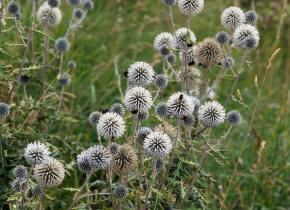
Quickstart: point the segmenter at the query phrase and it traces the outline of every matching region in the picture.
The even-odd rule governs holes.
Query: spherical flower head
[[[154,71],[152,66],[147,63],[143,62],[136,62],[129,67],[128,72],[128,79],[130,83],[131,84],[137,86],[146,87],[150,85],[152,83],[154,75]]]
[[[227,122],[233,125],[236,125],[240,124],[240,123],[242,119],[241,115],[238,111],[234,110],[230,111],[229,111],[226,116],[226,118]]]
[[[169,55],[171,51],[170,50],[168,47],[164,46],[162,47],[161,47],[159,51],[161,55],[165,56]]]
[[[100,136],[105,138],[106,139],[112,139],[121,137],[124,133],[125,129],[125,123],[122,117],[116,113],[108,112],[101,116],[97,125],[97,131]]]
[[[82,1],[83,0],[67,0],[68,4],[75,6],[81,5]]]
[[[71,80],[70,74],[67,72],[62,73],[57,75],[57,80],[60,85],[64,86],[68,86],[70,84]]]
[[[138,159],[133,147],[129,145],[125,144],[125,145],[120,146],[118,151],[114,156],[113,154],[112,166],[114,171],[118,172],[127,173],[131,171],[136,167]]]
[[[47,0],[47,4],[52,8],[56,8],[60,6],[61,2],[60,0]]]
[[[251,24],[255,24],[257,22],[258,18],[258,16],[256,12],[252,10],[248,11],[245,13],[245,19],[246,23]]]
[[[235,31],[233,35],[233,40],[236,46],[240,47],[241,48],[245,48],[245,42],[247,39],[252,37],[252,40],[256,39],[256,45],[258,45],[259,39],[259,33],[257,29],[253,26],[248,24],[244,24],[240,26],[235,30]]]
[[[188,66],[191,66],[196,64],[197,62],[198,64],[198,60],[196,54],[196,48],[198,47],[194,46],[191,46],[193,47],[189,47],[187,50],[187,58],[186,56]],[[185,62],[184,53],[185,52],[180,52],[180,57],[179,55],[181,62]]]
[[[149,91],[142,87],[134,87],[126,91],[125,98],[125,105],[128,110],[132,112],[136,112],[137,111],[139,112],[144,111],[148,111],[152,105],[153,104],[152,97]]]
[[[226,9],[225,9],[223,13],[222,12],[221,20],[222,24],[225,28],[229,30],[233,30],[240,26],[241,25],[245,22],[245,15],[243,11],[240,8],[236,7],[230,7]]]
[[[155,162],[156,160],[155,165],[157,172],[163,171],[161,170],[164,168],[165,164],[163,158],[158,158],[155,160]],[[154,165],[154,160],[153,163]]]
[[[167,156],[170,152],[172,148],[172,144],[170,139],[168,135],[162,132],[153,132],[150,134],[145,138],[143,146],[144,146],[144,149],[148,155],[155,157],[162,157]]]
[[[216,36],[216,40],[219,44],[224,45],[224,44],[228,44],[230,40],[230,37],[228,33],[224,31],[219,31],[221,32],[218,32]]]
[[[195,96],[190,96],[190,97],[192,101],[195,106],[193,113],[199,112],[198,111],[200,107],[201,103],[199,98]]]
[[[82,152],[78,155],[77,156],[77,162],[78,168],[82,171],[86,173],[90,173],[88,172],[92,171],[92,168],[90,164],[90,156],[87,150],[86,150]]]
[[[76,69],[76,65],[75,61],[69,60],[71,61],[68,61],[67,65],[70,70]]]
[[[195,122],[195,118],[193,114],[186,114],[188,115],[184,115],[181,119],[181,123],[185,126],[192,126]]]
[[[83,5],[84,10],[88,10],[86,11],[91,10],[94,8],[94,2],[90,0],[85,0],[83,4]]]
[[[137,138],[136,136],[137,141],[141,144],[143,144],[144,141],[147,136],[153,132],[151,128],[147,127],[140,127],[137,132]]]
[[[176,57],[175,53],[171,52],[167,55],[166,56],[166,60],[170,63],[172,64],[176,62],[177,60],[177,55]]]
[[[110,145],[110,152],[112,155],[116,155],[119,151],[120,147],[120,145],[114,142],[113,141]]]
[[[2,118],[7,117],[10,112],[10,107],[5,103],[0,103],[0,118]]]
[[[137,113],[137,118],[139,122],[142,121],[144,121],[148,119],[149,117],[149,111],[147,110],[145,111],[141,111]]]
[[[209,68],[216,65],[220,63],[222,58],[222,51],[219,45],[215,39],[213,38],[206,38],[201,42],[199,43],[197,48],[196,51],[196,55],[199,62],[199,63],[203,65],[204,67]]]
[[[34,171],[34,177],[37,183],[47,188],[50,188],[55,187],[61,184],[65,176],[65,173],[63,164],[59,161],[53,158],[49,158],[49,160],[47,163],[43,164],[36,165]]]
[[[14,168],[13,173],[14,175],[17,179],[22,180],[26,179],[27,175],[28,175],[28,171],[26,167],[22,165],[18,165]]]
[[[181,12],[186,15],[194,16],[198,14],[203,10],[204,4],[204,0],[179,0],[178,2],[178,6]]]
[[[20,75],[18,80],[20,84],[25,85],[29,84],[29,83],[31,79],[29,76],[25,75],[21,74],[23,75]]]
[[[215,101],[209,101],[211,102],[207,102],[201,106],[198,112],[198,117],[201,123],[202,124],[206,127],[215,127],[223,123],[225,119],[225,111],[222,105]]]
[[[195,106],[192,101],[188,95],[184,93],[179,92],[174,94],[168,99],[168,100],[167,104],[169,108],[171,114],[172,114],[178,117],[182,117],[182,116],[193,112]]]
[[[258,40],[256,38],[252,37],[249,37],[245,39],[243,47],[245,48],[243,49],[251,50],[256,49],[258,45]]]
[[[162,3],[166,6],[170,7],[175,5],[176,4],[176,0],[162,0]]]
[[[154,79],[154,85],[159,89],[163,89],[167,86],[168,82],[168,80],[164,74],[158,74],[160,75],[156,75]]]
[[[7,6],[7,12],[13,15],[15,15],[20,12],[20,7],[19,3],[18,3],[14,1],[10,1]]]
[[[20,192],[25,191],[27,190],[29,186],[28,182],[24,181],[26,180],[18,179],[17,178],[13,181],[12,186],[12,188],[14,192]]]
[[[101,145],[97,145],[90,147],[87,151],[89,155],[90,166],[95,170],[98,169],[103,169],[109,167],[110,162],[112,158],[110,152],[106,148]]]
[[[36,185],[35,187],[31,189],[31,193],[33,197],[34,196],[37,197],[42,195],[43,190],[41,186],[40,185]]]
[[[44,4],[39,7],[37,14],[37,18],[40,24],[46,27],[48,27],[52,28],[57,26],[60,22],[62,17],[61,12],[59,9],[60,8],[52,8],[45,2]]]
[[[90,114],[88,118],[89,119],[89,123],[93,126],[97,126],[97,125],[102,114],[100,112],[96,111],[95,111],[91,113]]]
[[[159,116],[163,118],[169,116],[170,114],[170,110],[167,104],[163,102],[161,102],[157,104],[155,108],[155,113]]]
[[[128,188],[124,185],[121,184],[117,185],[113,191],[114,196],[118,199],[122,200],[126,198],[129,192]]]
[[[19,12],[14,15],[14,16],[16,19],[17,20],[21,20],[22,18],[23,17],[21,12]]]
[[[76,9],[74,9],[73,13],[73,17],[77,19],[79,19],[83,18],[84,15],[84,11],[82,9],[78,8]]]
[[[181,28],[177,30],[176,30],[174,34],[175,47],[178,49],[184,49],[189,45],[196,42],[196,37],[194,33],[194,32],[189,29],[185,28]],[[189,41],[188,39],[189,37]]]
[[[162,47],[169,48],[173,46],[173,44],[174,39],[171,33],[165,32],[163,32],[159,34],[155,37],[153,45],[155,49],[159,52],[161,52]]]
[[[55,47],[58,52],[61,52],[68,51],[70,47],[70,43],[66,37],[61,37],[57,39],[55,43]]]
[[[229,68],[234,67],[235,63],[234,59],[231,57],[226,57],[228,58],[224,58],[222,62],[222,64],[225,68]]]
[[[112,105],[110,109],[110,113],[111,112],[115,113],[121,116],[124,116],[125,112],[125,108],[122,104],[118,103],[116,103]]]
[[[29,164],[35,165],[40,164],[44,164],[48,162],[50,157],[49,158],[50,153],[48,148],[45,144],[38,142],[32,142],[34,143],[29,143],[24,150],[24,156],[26,160]]]

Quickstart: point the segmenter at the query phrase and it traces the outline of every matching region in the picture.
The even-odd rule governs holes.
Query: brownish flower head
[[[134,148],[129,145],[125,144],[126,145],[122,145],[119,147],[119,151],[114,155],[113,156],[113,168],[115,172],[120,172],[127,173],[131,171],[136,167],[137,163],[137,156],[134,150]]]

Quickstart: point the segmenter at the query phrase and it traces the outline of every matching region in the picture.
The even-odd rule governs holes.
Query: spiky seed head
[[[174,39],[171,33],[166,32],[162,32],[155,37],[153,45],[155,49],[163,55],[169,55],[163,53],[170,52],[168,48],[170,48],[172,47],[174,43],[173,44]],[[167,50],[167,51],[162,53],[162,50]]]
[[[125,112],[125,108],[122,104],[118,103],[113,104],[110,108],[110,112],[116,113],[117,114],[121,116],[124,116]]]
[[[76,9],[74,9],[73,13],[73,17],[77,19],[79,19],[83,18],[84,15],[84,11],[82,9],[78,8]]]
[[[193,112],[195,106],[190,98],[187,94],[180,92],[173,94],[168,100],[167,104],[169,108],[171,114],[172,114],[178,117],[182,117],[182,116]]]
[[[171,52],[166,56],[166,60],[170,63],[172,64],[176,62],[177,60],[177,55],[176,57],[175,53]]]
[[[186,52],[187,56],[186,58],[187,60],[187,64],[190,66],[194,65],[199,62],[198,61],[198,60],[196,56],[196,49],[197,47],[195,46],[191,46],[193,47],[189,47],[187,50],[187,54]],[[180,55],[179,55],[181,62],[185,62],[185,57],[184,59],[185,52],[180,52]]]
[[[2,118],[7,117],[10,112],[10,107],[5,103],[0,103],[0,118]]]
[[[60,6],[61,2],[60,0],[47,0],[47,4],[52,8],[55,8]]]
[[[31,189],[31,193],[33,197],[34,196],[37,197],[42,195],[43,190],[41,186],[40,185],[36,185],[35,187]]]
[[[70,70],[76,69],[76,65],[75,61],[69,60],[71,61],[68,61],[67,65]]]
[[[155,113],[159,116],[163,118],[169,116],[170,114],[170,110],[167,104],[163,102],[161,102],[157,104],[155,108]]]
[[[130,83],[131,84],[137,86],[145,87],[149,86],[152,82],[153,81],[154,73],[153,67],[149,64],[144,62],[136,62],[129,67],[128,72],[128,80]]]
[[[241,9],[237,7],[230,7],[226,9],[225,9],[223,13],[222,14],[221,18],[221,22],[224,27],[229,30],[233,30],[240,26],[241,25],[245,22],[245,15],[242,9]]]
[[[167,86],[168,82],[168,80],[164,74],[159,74],[155,76],[154,81],[154,85],[159,89],[163,89]]]
[[[240,123],[242,119],[240,112],[239,112],[236,110],[231,110],[233,111],[229,111],[226,116],[226,118],[227,122],[233,125],[237,125],[240,124]]]
[[[88,10],[86,11],[91,10],[94,8],[94,2],[90,0],[85,0],[83,4],[83,5],[84,10]]]
[[[162,3],[166,6],[170,7],[175,5],[176,4],[176,0],[162,0]]]
[[[120,145],[114,142],[113,141],[110,145],[110,152],[112,155],[116,155],[119,151]]]
[[[195,118],[193,114],[186,114],[188,115],[184,115],[181,119],[181,123],[185,126],[192,126],[195,122]]]
[[[144,148],[144,149],[148,155],[155,157],[162,157],[166,156],[170,153],[172,146],[171,140],[170,139],[168,135],[162,132],[152,132],[152,133],[148,135],[145,139],[143,144]]]
[[[70,84],[71,80],[70,74],[67,72],[62,73],[57,75],[57,80],[60,85],[64,86],[68,86]]]
[[[253,37],[249,37],[245,39],[243,47],[248,50],[252,50],[257,48],[258,44],[258,40]]]
[[[77,162],[78,168],[82,171],[86,173],[90,172],[92,169],[92,167],[90,165],[90,156],[87,150],[84,151],[83,151],[78,155],[77,156]]]
[[[199,98],[195,96],[190,96],[191,99],[195,106],[194,111],[193,113],[199,112],[198,111],[200,107],[201,103]]]
[[[31,79],[32,78],[26,75],[22,74],[20,75],[18,80],[20,84],[25,85],[29,84],[29,83]]]
[[[221,32],[218,32],[216,36],[216,40],[219,44],[224,45],[224,44],[228,44],[230,40],[230,37],[228,33],[224,31],[219,31]]]
[[[21,20],[23,16],[21,12],[19,12],[14,15],[14,16],[16,19],[17,20]]]
[[[222,62],[222,64],[225,68],[229,68],[234,67],[235,63],[235,60],[231,57],[226,57],[228,58],[224,58]]]
[[[209,101],[211,102],[207,102],[200,107],[198,113],[198,117],[200,122],[206,127],[214,127],[219,125],[223,123],[225,119],[225,111],[222,105],[215,101]]]
[[[109,165],[111,161],[112,158],[110,152],[104,146],[100,145],[97,145],[90,147],[87,151],[90,157],[89,159],[90,163],[90,167],[91,166],[93,170],[99,169],[103,169],[109,167]]]
[[[250,24],[254,24],[256,23],[258,19],[258,15],[255,11],[251,10],[249,12],[248,10],[245,14],[245,19],[246,23]]]
[[[163,167],[164,169],[165,164],[163,158],[158,158],[155,160],[156,162],[155,161],[156,166],[155,164],[157,171],[158,172],[162,171]],[[154,160],[152,163],[153,164],[154,164]]]
[[[22,165],[18,165],[14,168],[13,173],[14,175],[17,179],[22,180],[26,179],[27,175],[28,175],[28,171],[26,167]]]
[[[46,2],[40,6],[38,10],[37,15],[38,22],[42,25],[46,27],[48,27],[52,28],[57,26],[60,22],[62,17],[61,12],[59,9],[60,8],[51,8]]]
[[[12,188],[14,192],[18,192],[25,191],[27,190],[29,186],[28,182],[26,182],[26,181],[22,179],[17,179],[17,178],[13,181],[12,186]]]
[[[141,111],[137,113],[137,118],[140,123],[140,121],[144,121],[148,120],[149,116],[149,111],[148,110],[146,111]]]
[[[215,39],[211,38],[206,38],[206,39],[199,43],[197,48],[196,51],[196,55],[199,62],[199,63],[203,65],[204,67],[209,68],[216,65],[221,62],[222,58],[222,51],[219,45]]]
[[[247,39],[248,38],[252,37],[252,41],[253,40],[255,39],[256,43],[257,46],[259,42],[259,33],[257,29],[253,26],[249,24],[244,24],[240,26],[235,30],[235,31],[233,35],[233,40],[236,46],[240,47],[241,48],[245,48],[245,42]]]
[[[180,49],[185,49],[189,44],[197,42],[196,41],[196,37],[194,33],[194,32],[189,29],[185,28],[181,28],[177,30],[176,30],[173,36],[174,38],[175,48]]]
[[[67,0],[68,4],[75,6],[81,5],[82,1],[83,0]]]
[[[66,37],[61,37],[57,39],[55,43],[55,47],[58,52],[61,52],[68,51],[70,47],[70,43]]]
[[[124,133],[125,129],[125,123],[122,117],[116,113],[108,112],[101,116],[97,125],[97,131],[100,136],[105,138],[106,139],[112,139],[121,137]]]
[[[20,7],[19,3],[18,3],[14,1],[10,1],[7,6],[7,12],[13,15],[15,15],[20,12]]]
[[[44,164],[48,162],[50,157],[49,158],[50,153],[48,148],[45,144],[38,142],[32,142],[27,145],[24,150],[24,156],[26,160],[29,164],[35,165],[40,164]]]
[[[98,126],[97,125],[102,114],[103,113],[101,113],[98,111],[93,111],[95,112],[90,113],[89,118],[88,116],[89,122],[90,124],[94,126]]]
[[[194,16],[198,14],[203,10],[204,4],[204,0],[179,0],[178,2],[178,6],[181,12],[186,15]]]
[[[129,192],[128,188],[124,185],[120,184],[116,186],[113,191],[114,196],[118,199],[122,200],[126,198]]]
[[[149,91],[142,87],[134,87],[127,90],[125,96],[125,105],[128,110],[132,112],[136,112],[147,111],[149,110],[153,103],[151,94]]]
[[[144,141],[147,136],[153,132],[151,128],[147,127],[140,127],[137,132],[137,136],[136,138],[140,144],[143,144]]]
[[[118,151],[117,153],[113,155],[112,166],[113,166],[113,170],[117,172],[128,173],[134,169],[136,167],[138,159],[133,147],[129,145],[125,144],[120,146]]]

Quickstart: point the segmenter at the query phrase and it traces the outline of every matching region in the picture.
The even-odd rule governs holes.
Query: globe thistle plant
[[[172,148],[172,144],[170,139],[168,135],[162,132],[153,132],[147,136],[144,141],[143,145],[144,149],[148,155],[155,157],[162,157],[167,156],[170,152]]]
[[[48,148],[45,144],[38,142],[32,142],[34,143],[29,143],[24,150],[24,156],[27,162],[32,165],[43,164],[47,163],[48,162],[50,157],[49,158],[50,153]]]
[[[14,192],[20,192],[25,191],[27,190],[29,186],[28,182],[24,181],[26,180],[19,179],[15,179],[12,184],[12,188]]]
[[[225,119],[225,111],[222,105],[215,101],[209,101],[211,102],[207,102],[200,107],[198,113],[198,118],[201,123],[202,124],[206,127],[215,127],[223,123]]]
[[[26,167],[22,165],[18,165],[14,168],[13,173],[16,178],[17,179],[22,180],[26,179],[27,175],[28,175],[28,171]]]
[[[142,121],[146,121],[149,117],[149,111],[147,110],[145,111],[141,111],[137,113],[137,118],[139,122]]]
[[[113,104],[110,108],[110,112],[116,113],[117,114],[121,116],[124,116],[125,112],[125,108],[122,104],[118,103]]]
[[[132,147],[129,145],[125,144],[120,146],[118,151],[117,153],[113,155],[112,166],[114,171],[121,173],[127,173],[131,171],[136,167],[138,159],[133,147]]]
[[[226,57],[228,58],[224,58],[222,62],[222,64],[225,68],[229,68],[234,67],[235,63],[234,59],[231,57]]]
[[[35,187],[31,189],[31,193],[33,197],[34,196],[37,197],[42,195],[43,191],[40,185],[36,185]]]
[[[159,74],[155,76],[154,81],[154,85],[159,89],[163,89],[167,86],[168,82],[168,80],[164,74]]]
[[[231,124],[232,125],[238,125],[240,123],[242,119],[241,115],[238,111],[234,110],[230,111],[229,111],[226,116],[226,118],[227,122]]]
[[[71,80],[70,74],[67,72],[59,74],[58,73],[57,79],[58,83],[63,86],[66,86],[70,84]]]
[[[195,106],[192,101],[188,95],[184,93],[179,92],[174,94],[168,99],[168,100],[167,104],[169,108],[171,114],[172,114],[178,117],[182,117],[182,116],[193,112]]]
[[[190,126],[194,125],[195,121],[195,118],[193,114],[186,114],[188,115],[184,115],[181,119],[181,123],[185,126]]]
[[[137,141],[141,144],[143,144],[144,141],[147,136],[153,132],[151,128],[147,127],[140,127],[137,132],[137,136],[136,137]]]
[[[183,49],[187,47],[189,45],[196,42],[196,37],[194,33],[194,32],[189,29],[185,28],[181,28],[177,30],[176,30],[174,34],[174,46],[178,49]],[[189,37],[189,40],[186,39]]]
[[[73,13],[73,17],[77,19],[82,19],[84,15],[84,11],[82,9],[78,8],[76,9],[74,9]]]
[[[126,91],[125,98],[125,105],[128,110],[132,112],[136,112],[147,111],[149,110],[153,103],[151,94],[149,91],[142,87],[134,87]]]
[[[45,2],[44,4],[40,6],[38,10],[37,15],[38,22],[42,25],[46,27],[51,27],[49,28],[55,27],[60,23],[62,16],[60,11],[59,8],[52,8]]]
[[[67,65],[70,70],[76,69],[76,65],[75,61],[69,60],[71,61],[68,61]]]
[[[259,33],[257,29],[253,26],[248,24],[244,24],[240,26],[235,30],[235,31],[233,35],[233,40],[236,46],[243,48],[245,48],[245,41],[249,38],[253,38],[250,40],[256,40],[253,42],[257,42],[255,44],[256,47],[258,45],[259,39]]]
[[[219,44],[224,45],[224,44],[228,44],[230,40],[230,37],[228,33],[224,31],[219,31],[221,32],[218,32],[216,36],[216,40]]]
[[[93,111],[95,112],[90,113],[89,118],[88,116],[89,122],[90,124],[94,126],[98,126],[97,125],[102,114],[103,113],[101,113],[98,111]]]
[[[194,65],[199,62],[198,61],[198,60],[196,56],[196,49],[197,47],[195,46],[193,46],[187,49],[187,59],[186,57],[187,61],[187,64],[190,66]],[[185,62],[184,55],[184,53],[182,52],[180,52],[180,60],[183,62]]]
[[[128,72],[128,80],[130,83],[131,84],[137,86],[146,87],[152,83],[154,75],[154,71],[152,66],[147,63],[143,62],[136,62],[129,67]]]
[[[109,167],[110,163],[112,158],[110,152],[106,148],[101,145],[97,145],[90,147],[87,151],[89,155],[89,160],[90,166],[91,166],[93,170],[99,169],[103,169]]]
[[[258,16],[256,12],[252,10],[248,11],[245,13],[245,19],[246,23],[251,24],[255,24],[257,22],[258,18]]]
[[[58,52],[61,52],[68,51],[70,47],[70,43],[66,37],[61,37],[57,39],[55,43],[55,47]]]
[[[68,4],[75,6],[81,5],[82,1],[83,0],[67,0]]]
[[[166,60],[170,63],[172,64],[176,62],[177,60],[177,55],[176,57],[175,53],[171,52],[167,55],[166,56]]]
[[[163,118],[169,116],[170,114],[170,110],[167,104],[163,102],[161,102],[157,104],[155,108],[155,113],[159,116]]]
[[[178,6],[181,12],[186,15],[194,16],[198,14],[203,10],[204,4],[204,0],[179,0],[178,2]]]
[[[10,112],[10,107],[5,103],[0,103],[0,117],[2,118],[7,117]]]
[[[7,6],[7,12],[12,15],[15,15],[20,12],[20,7],[19,3],[18,3],[14,1],[10,1]]]
[[[170,7],[175,5],[176,4],[176,0],[162,0],[162,3],[166,6]]]
[[[94,8],[94,2],[90,0],[85,0],[83,4],[83,5],[84,10],[88,10],[86,11],[91,10]]]
[[[225,28],[229,30],[233,30],[240,26],[241,25],[245,22],[245,15],[243,11],[240,8],[236,7],[230,7],[226,9],[225,9],[223,13],[222,12],[221,20],[222,24]]]
[[[155,37],[153,45],[155,49],[159,52],[161,52],[161,49],[164,48],[170,48],[174,45],[173,44],[174,39],[171,33],[165,32],[163,32],[159,34]]]
[[[87,150],[86,150],[82,152],[78,155],[77,156],[77,162],[78,168],[82,171],[86,173],[88,173],[92,171],[92,168],[90,164],[90,156]]]
[[[52,8],[55,8],[60,6],[61,2],[60,0],[47,0],[47,4]]]
[[[114,188],[113,193],[116,198],[122,200],[126,198],[128,194],[129,190],[128,189],[125,185],[119,184],[121,185],[118,185]]]
[[[249,37],[245,39],[243,46],[243,48],[248,50],[252,50],[256,48],[257,48],[258,44],[258,40],[256,38],[252,37]]]

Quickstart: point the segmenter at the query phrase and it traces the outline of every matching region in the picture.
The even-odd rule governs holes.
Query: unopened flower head
[[[0,118],[2,118],[7,117],[10,112],[10,107],[5,103],[0,103]]]
[[[26,160],[29,164],[35,165],[40,164],[44,164],[48,162],[50,153],[48,148],[45,144],[38,142],[32,142],[34,143],[29,143],[24,150],[24,156]]]
[[[14,168],[13,173],[14,175],[17,179],[22,180],[26,179],[27,175],[28,175],[28,171],[26,167],[22,165],[18,165]]]
[[[233,40],[235,44],[236,45],[241,48],[245,48],[245,41],[249,38],[253,38],[251,39],[256,41],[255,47],[256,46],[257,46],[259,42],[259,33],[257,29],[253,26],[248,24],[244,24],[240,26],[235,30],[235,31],[233,35]]]
[[[172,145],[171,141],[168,135],[162,132],[153,132],[150,134],[145,138],[143,146],[144,146],[144,149],[148,155],[155,157],[162,157],[166,156],[170,153],[172,146]]]
[[[257,48],[258,44],[258,40],[256,38],[252,37],[249,37],[245,39],[243,47],[248,50],[252,50]]]
[[[231,57],[226,57],[228,58],[224,58],[222,62],[222,64],[225,68],[229,68],[234,67],[235,63],[234,59]]]
[[[20,84],[25,85],[29,84],[30,80],[31,82],[31,77],[30,77],[26,75],[22,74],[20,75],[18,80]]]
[[[128,72],[128,79],[130,83],[131,84],[137,86],[145,87],[149,86],[152,82],[153,81],[154,73],[153,67],[149,64],[144,62],[136,62],[129,67]]]
[[[12,186],[12,188],[14,192],[20,192],[25,191],[27,190],[29,186],[28,182],[26,182],[26,181],[22,179],[17,179],[17,178],[13,181]]]
[[[60,185],[64,178],[65,174],[64,168],[63,164],[59,161],[53,158],[49,158],[49,160],[47,163],[43,164],[36,165],[34,171],[34,177],[37,183],[47,188],[55,187],[59,185]]]
[[[41,186],[40,185],[36,185],[35,187],[31,189],[31,193],[33,197],[34,196],[37,197],[42,195],[43,190]]]
[[[153,104],[152,97],[149,91],[142,87],[134,87],[126,91],[125,98],[125,105],[128,110],[132,112],[148,111],[152,105]]]
[[[83,4],[84,11],[85,10],[92,10],[94,7],[94,2],[91,0],[85,0]]]
[[[171,52],[167,55],[166,56],[166,60],[170,63],[172,64],[176,62],[177,60],[177,55],[176,57],[175,53]]]
[[[201,103],[199,98],[195,96],[192,96],[190,97],[192,101],[195,106],[194,111],[194,113],[198,112],[198,111],[200,107]]]
[[[178,6],[181,12],[186,15],[194,16],[198,14],[203,10],[204,4],[204,0],[179,0],[178,2]]]
[[[112,164],[114,171],[118,172],[127,173],[131,171],[136,167],[138,159],[133,147],[129,145],[125,144],[120,146],[118,152],[114,155],[113,156]]]
[[[37,13],[37,18],[40,24],[46,27],[56,27],[60,22],[62,17],[61,12],[59,9],[60,8],[51,8],[46,2],[40,6]]]
[[[177,30],[176,30],[174,34],[175,47],[178,49],[182,49],[186,48],[186,47],[191,45],[196,42],[196,37],[194,33],[194,32],[189,29],[185,28],[181,28]],[[189,40],[187,39],[188,37],[189,39]]]
[[[242,25],[245,21],[245,15],[243,11],[240,8],[236,7],[230,7],[226,9],[225,9],[221,17],[221,21],[224,27],[229,30],[233,30],[237,28],[238,26]]]
[[[155,113],[159,116],[163,118],[169,116],[170,114],[170,110],[167,104],[163,102],[161,102],[157,104],[155,108]]]
[[[179,92],[174,94],[168,99],[168,100],[167,104],[169,108],[171,114],[172,114],[178,117],[182,117],[182,116],[193,112],[195,106],[192,101],[188,95],[184,93]]]
[[[129,190],[128,189],[125,185],[120,184],[116,186],[113,191],[114,196],[118,199],[122,200],[126,198],[128,194]]]
[[[116,103],[112,105],[110,109],[110,113],[111,112],[115,113],[121,116],[124,116],[125,112],[125,108],[122,104],[118,103]]]
[[[195,122],[195,118],[193,114],[188,114],[183,116],[182,115],[181,122],[184,126],[192,126]]]
[[[58,52],[61,52],[68,51],[70,47],[70,43],[66,37],[61,37],[57,39],[55,43],[55,47]]]
[[[76,6],[81,5],[82,1],[83,0],[67,0],[67,2],[71,5]]]
[[[149,111],[147,110],[145,111],[141,111],[137,113],[137,118],[139,122],[142,121],[144,121],[148,119],[149,117]]]
[[[57,80],[60,85],[65,86],[69,85],[71,81],[71,78],[69,73],[67,72],[62,73],[57,75]]]
[[[168,82],[168,80],[164,74],[159,74],[155,76],[154,79],[154,85],[159,89],[163,89],[167,86]]]
[[[20,7],[19,3],[18,3],[14,1],[10,1],[7,6],[7,12],[13,15],[15,15],[20,12]]]
[[[113,141],[110,145],[110,152],[112,155],[116,155],[119,151],[120,147],[120,145],[114,142]]]
[[[229,43],[230,39],[230,37],[228,33],[224,31],[219,31],[221,32],[218,32],[216,36],[216,40],[219,44],[223,45]]]
[[[75,61],[69,60],[71,61],[68,61],[67,65],[70,70],[76,69],[76,65]]]
[[[19,12],[14,15],[14,16],[16,19],[17,20],[21,20],[23,16],[21,12]]]
[[[98,169],[103,169],[109,167],[110,162],[112,158],[110,152],[104,146],[100,145],[96,145],[91,147],[87,150],[87,151],[90,157],[89,159],[90,163],[90,167],[91,166],[93,170]]]
[[[99,111],[95,111],[91,113],[90,112],[89,118],[88,116],[89,122],[90,124],[94,126],[98,126],[97,125],[102,114],[103,113],[97,112]]]
[[[198,61],[196,54],[196,48],[198,47],[194,46],[191,46],[193,47],[189,47],[187,50],[187,58],[186,56],[187,64],[190,66],[194,65],[199,62]],[[180,58],[181,62],[185,62],[184,53],[185,52],[180,52]]]
[[[230,111],[229,111],[226,116],[226,118],[227,122],[233,125],[237,125],[241,122],[242,118],[240,113],[238,111],[234,110]]]
[[[174,6],[176,4],[176,0],[162,0],[162,3],[166,6],[171,7],[169,6]]]
[[[202,124],[207,127],[214,127],[219,125],[223,123],[225,119],[225,111],[222,105],[215,101],[209,101],[211,102],[207,102],[201,106],[198,112],[198,117],[201,123]]]
[[[82,19],[84,15],[84,11],[82,9],[78,8],[74,9],[73,13],[73,17],[77,19]]]
[[[105,138],[106,139],[112,139],[121,137],[124,133],[125,129],[125,123],[122,117],[116,113],[108,112],[101,116],[97,125],[97,131],[100,136]]]
[[[165,32],[163,32],[159,34],[155,37],[154,42],[153,44],[155,49],[160,52],[163,47],[167,48],[171,48],[173,45],[174,38],[173,37],[171,33]]]
[[[60,0],[47,0],[47,4],[52,8],[55,8],[60,6],[61,2]]]
[[[157,158],[155,161],[156,161],[155,164],[156,170],[159,172],[164,168],[165,164],[163,158]],[[154,160],[153,163],[154,164]]]
[[[78,168],[82,171],[86,173],[90,172],[92,169],[90,165],[90,156],[87,150],[86,150],[82,152],[78,155],[77,156],[77,160]]]
[[[144,141],[147,136],[153,132],[151,128],[147,127],[140,127],[137,132],[137,136],[136,138],[140,144],[143,144]]]
[[[258,15],[255,11],[251,10],[249,12],[248,10],[245,14],[245,19],[246,23],[250,24],[254,24],[256,23],[258,19]]]

